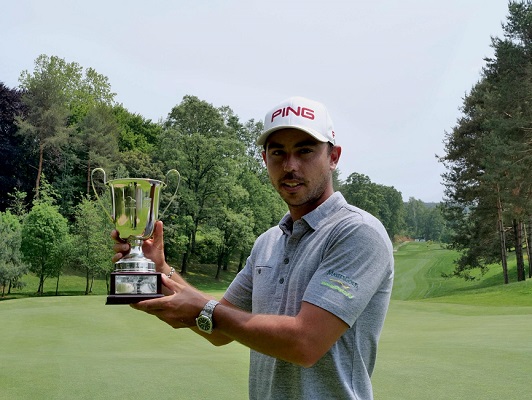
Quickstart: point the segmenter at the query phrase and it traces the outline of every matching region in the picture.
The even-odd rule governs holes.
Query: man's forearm
[[[348,327],[345,323],[329,312],[304,302],[301,311],[296,317],[279,315],[251,314],[235,308],[222,305],[217,306],[214,312],[214,321],[215,331],[219,330],[222,334],[252,349],[264,354],[306,367],[310,367],[323,356],[345,331]]]

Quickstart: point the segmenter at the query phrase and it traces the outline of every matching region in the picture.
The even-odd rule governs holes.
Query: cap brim
[[[262,147],[266,142],[268,137],[273,133],[279,130],[286,129],[295,129],[300,130],[310,135],[320,142],[330,142],[325,136],[318,132],[308,128],[295,125],[280,125],[272,128],[268,130],[263,132],[257,139],[256,144]]]

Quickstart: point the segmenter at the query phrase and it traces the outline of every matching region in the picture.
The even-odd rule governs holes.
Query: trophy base
[[[112,272],[110,278],[110,293],[107,298],[106,305],[117,304],[130,304],[145,300],[163,297],[162,290],[162,282],[161,273],[157,272]]]
[[[133,304],[141,301],[153,299],[163,297],[163,294],[158,294],[154,295],[109,295],[106,301],[106,305],[118,305]]]

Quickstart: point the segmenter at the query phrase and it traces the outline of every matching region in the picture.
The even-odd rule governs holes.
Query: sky
[[[117,101],[130,111],[156,122],[167,117],[172,108],[180,103],[185,95],[194,95],[216,107],[229,106],[242,122],[263,119],[266,112],[290,96],[304,96],[325,104],[333,120],[337,143],[343,147],[339,167],[343,181],[354,172],[366,175],[376,184],[392,186],[401,193],[405,201],[412,197],[427,202],[440,202],[444,196],[441,174],[446,170],[436,157],[444,155],[444,137],[456,124],[464,97],[481,77],[484,58],[493,56],[491,37],[502,37],[501,23],[505,22],[508,11],[507,0],[374,0],[370,1],[342,0],[185,0],[106,0],[77,1],[67,0],[0,0],[0,81],[9,87],[18,87],[21,71],[32,71],[39,55],[57,56],[86,68],[91,67],[108,78]]]

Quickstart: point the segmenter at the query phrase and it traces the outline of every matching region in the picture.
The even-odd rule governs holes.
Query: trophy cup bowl
[[[157,272],[153,261],[145,257],[142,251],[142,245],[143,241],[152,237],[155,223],[159,215],[160,192],[163,187],[167,186],[168,176],[174,172],[178,177],[178,184],[172,197],[162,214],[166,211],[176,196],[180,177],[179,173],[176,169],[168,171],[165,182],[158,180],[143,178],[126,178],[107,181],[105,171],[101,168],[95,168],[91,174],[92,186],[97,199],[119,233],[119,237],[129,243],[131,247],[130,252],[115,264],[115,268],[110,277],[110,290],[106,304],[128,304],[163,296],[161,273]],[[101,172],[103,176],[103,183],[110,188],[112,211],[110,215],[103,205],[94,186],[94,172]]]

